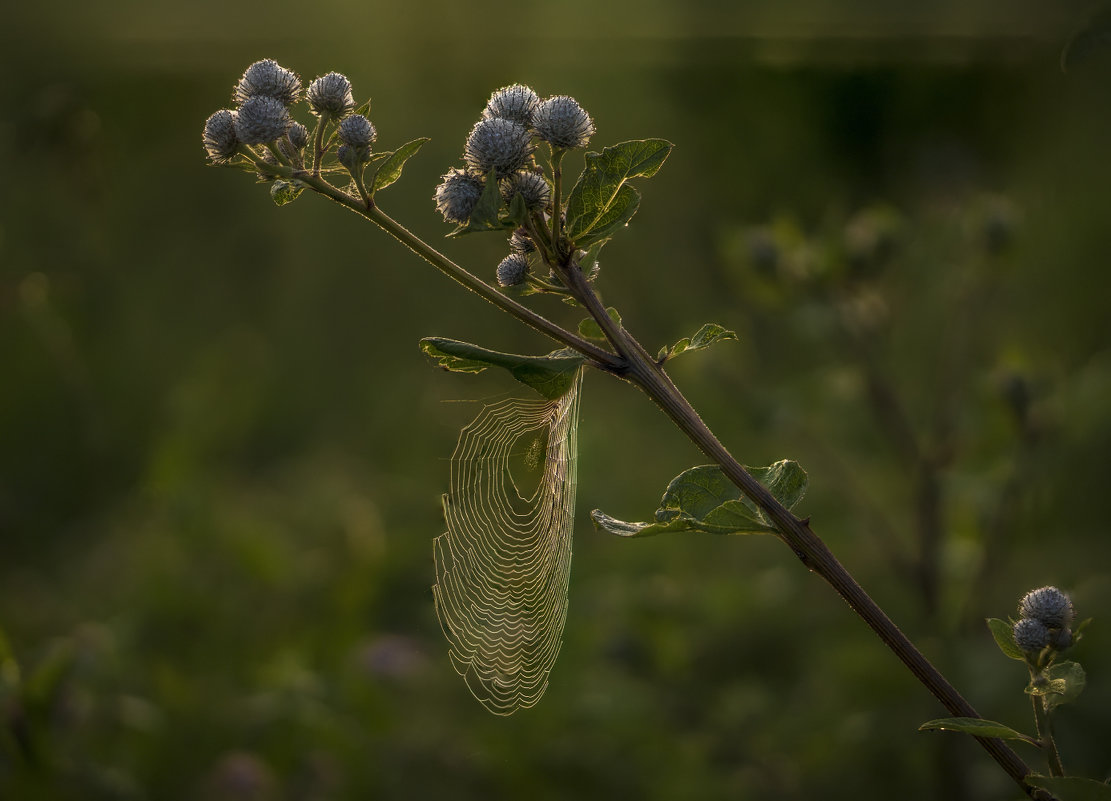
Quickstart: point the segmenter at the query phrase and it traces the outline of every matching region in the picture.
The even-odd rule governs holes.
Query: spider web
[[[433,587],[436,611],[449,645],[452,664],[476,698],[493,714],[504,715],[535,705],[546,689],[549,674],[559,652],[567,610],[576,486],[578,398],[582,377],[581,369],[569,391],[555,402],[513,399],[487,406],[461,433],[451,460],[450,491],[442,497],[447,530],[434,541],[436,583]]]

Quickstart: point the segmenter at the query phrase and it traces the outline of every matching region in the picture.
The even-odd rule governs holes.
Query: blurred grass
[[[877,4],[654,3],[518,8],[495,36],[477,8],[441,4],[413,7],[116,3],[20,7],[3,35],[0,141],[9,156],[0,219],[0,621],[15,660],[0,661],[0,706],[16,739],[0,740],[0,798],[421,798],[450,791],[456,797],[1014,798],[1015,792],[973,744],[914,731],[940,711],[844,607],[772,540],[667,539],[622,543],[590,531],[589,508],[642,519],[673,475],[702,458],[626,387],[592,376],[584,387],[578,529],[566,641],[545,700],[506,721],[485,714],[450,669],[431,604],[431,538],[443,530],[438,504],[457,430],[477,412],[471,401],[518,391],[504,376],[450,376],[431,369],[415,348],[421,335],[446,335],[509,350],[542,352],[548,345],[449,285],[377,231],[309,196],[281,210],[245,175],[204,166],[199,129],[249,62],[271,56],[309,77],[338,68],[369,96],[382,147],[430,134],[433,140],[382,199],[388,211],[433,242],[445,233],[429,198],[490,90],[515,80],[578,97],[599,123],[594,145],[658,135],[678,143],[627,233],[606,247],[600,289],[649,347],[676,340],[709,319],[738,330],[742,340],[675,361],[675,379],[744,462],[797,458],[812,474],[804,511],[845,562],[985,715],[1028,728],[1021,671],[995,653],[980,618],[1006,615],[1024,590],[1051,581],[1072,591],[1082,615],[1098,617],[1076,655],[1090,671],[1087,694],[1058,724],[1067,766],[1100,778],[1107,772],[1108,649],[1099,614],[1110,598],[1102,495],[1111,447],[1106,203],[1111,125],[1104,59],[1061,73],[1056,57],[1087,11],[1077,3]],[[799,296],[768,305],[736,243],[745,230],[787,213],[814,242],[829,241],[856,210],[878,200],[900,209],[910,232],[892,269],[873,282],[893,321],[876,343],[883,367],[924,437],[943,393],[952,392],[952,457],[940,472],[945,538],[940,611],[928,614],[902,566],[916,561],[914,483],[868,409],[859,366],[835,343],[829,305]],[[977,268],[966,242],[982,195],[1006,195],[1021,216],[988,302],[962,307]],[[998,543],[984,545],[1019,442],[997,380],[1007,372],[1026,379],[1041,432]],[[491,276],[503,244],[475,237],[443,245],[460,262]],[[965,365],[955,387],[940,380],[953,357]],[[541,301],[542,311],[572,324],[573,312]]]

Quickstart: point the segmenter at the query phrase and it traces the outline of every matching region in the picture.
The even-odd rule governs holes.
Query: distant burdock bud
[[[255,145],[273,142],[286,134],[292,123],[291,117],[283,104],[270,96],[258,95],[246,100],[240,107],[235,118],[235,133],[241,143]]]
[[[595,131],[595,127],[591,118],[574,99],[568,96],[557,96],[548,99],[539,104],[533,116],[533,129],[538,137],[559,148],[584,148]]]
[[[1016,645],[1024,652],[1030,654],[1039,652],[1050,643],[1051,636],[1049,630],[1041,621],[1031,618],[1022,618],[1014,625],[1013,634]]]
[[[372,123],[365,117],[361,115],[352,115],[345,118],[340,124],[338,132],[339,139],[345,144],[357,148],[366,148],[376,140],[376,131]]]
[[[1019,610],[1022,618],[1031,618],[1039,621],[1046,627],[1051,629],[1068,628],[1072,622],[1074,613],[1071,601],[1065,593],[1052,586],[1046,586],[1029,592],[1020,601]]]
[[[501,192],[506,204],[510,203],[515,195],[520,194],[528,211],[543,211],[549,206],[551,199],[551,188],[541,173],[528,171],[514,173],[501,181]]]
[[[203,137],[203,144],[210,160],[216,163],[225,163],[235,156],[238,151],[239,143],[235,130],[236,112],[225,109],[216,112],[209,117],[205,123]]]
[[[496,271],[497,280],[500,286],[508,287],[523,283],[529,270],[528,262],[524,255],[517,253],[513,253],[503,259],[499,264]]]
[[[539,96],[530,88],[519,84],[515,84],[498,90],[492,94],[483,113],[484,118],[499,118],[514,121],[526,127],[531,127],[533,115],[540,102]]]
[[[524,255],[535,251],[536,247],[528,232],[524,227],[515,229],[509,240],[509,244],[511,251]]]
[[[291,146],[298,151],[304,148],[307,144],[308,136],[308,132],[305,126],[298,122],[294,122],[287,133],[287,137]]]
[[[492,169],[496,170],[497,177],[501,178],[520,170],[525,164],[532,152],[531,137],[527,129],[521,124],[508,119],[496,118],[487,118],[479,121],[474,127],[468,137],[464,153],[465,160],[471,169],[484,175]]]
[[[454,168],[442,177],[442,181],[435,190],[434,197],[437,210],[442,214],[446,222],[464,224],[468,222],[482,194],[484,186],[483,179],[458,168]]]
[[[271,59],[256,61],[247,68],[237,85],[233,94],[234,101],[241,104],[252,98],[261,96],[273,98],[285,106],[289,106],[298,101],[301,90],[301,81],[297,75]]]
[[[331,72],[314,80],[310,85],[307,92],[307,97],[312,113],[325,120],[334,120],[341,119],[349,114],[355,107],[352,91],[352,86],[347,77],[337,72]]]

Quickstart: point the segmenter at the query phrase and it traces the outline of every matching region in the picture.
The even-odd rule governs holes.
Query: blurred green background
[[[1063,72],[1058,57],[1094,9],[1082,2],[762,3],[662,0],[605,4],[143,3],[108,1],[12,7],[1,35],[0,142],[6,159],[0,231],[0,799],[21,799],[1018,798],[1017,789],[973,742],[915,728],[943,711],[835,595],[773,538],[617,540],[592,531],[589,509],[646,520],[670,477],[703,459],[644,398],[619,382],[588,375],[580,422],[579,515],[565,645],[541,704],[505,720],[485,713],[451,669],[431,601],[432,551],[454,438],[484,400],[527,392],[504,375],[458,376],[432,369],[415,343],[436,334],[518,352],[545,352],[549,344],[448,282],[366,222],[312,196],[278,209],[249,175],[205,166],[200,129],[251,61],[271,56],[308,79],[334,69],[350,76],[387,149],[422,135],[433,139],[381,199],[384,209],[434,243],[447,231],[430,200],[492,89],[522,80],[543,94],[573,94],[596,118],[595,148],[631,138],[665,137],[677,145],[629,228],[604,251],[599,288],[649,348],[673,341],[711,320],[737,330],[741,341],[676,360],[674,378],[740,460],[755,465],[795,457],[812,477],[803,512],[865,586],[984,715],[1030,730],[1025,670],[996,652],[982,618],[1008,616],[1026,589],[1055,582],[1096,622],[1074,653],[1090,673],[1086,695],[1058,715],[1065,766],[1101,780],[1111,771],[1106,486],[1111,473],[1110,160],[1111,60],[1097,48]],[[444,241],[446,253],[490,280],[505,245],[497,236]],[[539,310],[573,326],[576,311],[541,298]]]

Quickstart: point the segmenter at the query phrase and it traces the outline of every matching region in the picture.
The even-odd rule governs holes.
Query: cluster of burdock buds
[[[1013,633],[1016,645],[1026,654],[1036,656],[1048,647],[1056,651],[1063,651],[1073,644],[1072,624],[1075,617],[1072,602],[1066,594],[1051,585],[1028,592],[1021,600],[1019,606],[1020,619],[1014,624]]]
[[[552,185],[533,157],[537,140],[549,143],[554,161],[562,150],[585,147],[595,131],[593,120],[573,98],[561,95],[542,100],[531,88],[518,84],[498,89],[490,98],[479,120],[468,135],[463,154],[464,167],[452,169],[444,175],[434,194],[436,207],[447,222],[463,225],[468,223],[482,196],[488,179],[497,181],[502,201],[508,207],[519,197],[527,213],[542,224],[554,214]],[[497,267],[497,280],[503,287],[524,283],[529,272],[529,254],[537,250],[527,227],[516,230],[510,240],[511,252]]]
[[[260,161],[272,164],[280,162],[304,168],[303,153],[310,140],[309,130],[291,117],[291,108],[304,98],[317,121],[313,138],[319,151],[325,126],[332,125],[340,144],[336,152],[337,159],[352,172],[369,160],[376,132],[372,123],[363,114],[354,114],[355,105],[350,81],[340,73],[332,72],[315,79],[303,93],[300,77],[269,58],[251,64],[235,86],[232,96],[236,108],[217,111],[209,117],[204,126],[203,144],[210,160],[217,164],[231,164],[241,155],[257,165]],[[316,167],[322,153],[316,152]]]

